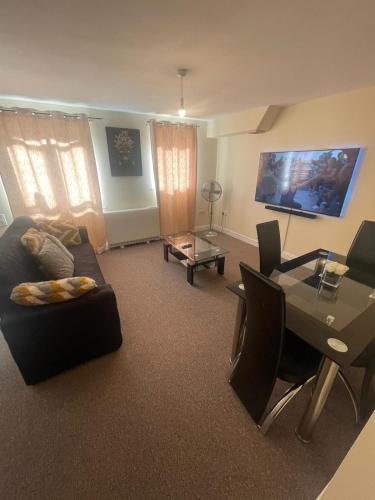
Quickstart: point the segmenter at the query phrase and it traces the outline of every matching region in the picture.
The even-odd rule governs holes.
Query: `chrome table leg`
[[[325,404],[334,382],[340,366],[328,358],[324,358],[317,378],[313,394],[309,402],[304,415],[300,423],[295,432],[299,440],[305,443],[309,443],[311,440],[313,430]]]
[[[238,300],[237,310],[235,324],[231,355],[230,360],[231,364],[233,365],[238,355],[241,351],[241,349],[243,338],[245,324],[246,312],[246,301],[239,297]]]

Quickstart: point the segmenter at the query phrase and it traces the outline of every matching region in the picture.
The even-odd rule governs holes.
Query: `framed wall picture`
[[[142,161],[141,156],[140,133],[139,129],[118,128],[112,127],[106,127],[106,132],[109,155],[111,174],[113,176],[142,176]]]

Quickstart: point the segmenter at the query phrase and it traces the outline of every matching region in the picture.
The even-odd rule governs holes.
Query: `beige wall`
[[[0,99],[0,106],[9,107],[24,107],[45,110],[51,109],[64,111],[69,113],[82,112],[91,116],[103,118],[99,120],[95,120],[90,123],[99,177],[104,210],[113,211],[135,208],[141,208],[156,205],[156,199],[151,158],[149,128],[145,122],[150,119],[166,119],[170,121],[181,121],[177,118],[165,118],[155,115],[150,115],[92,109],[76,106],[69,106],[17,100]],[[142,155],[143,173],[141,177],[111,177],[105,129],[106,126],[135,128],[140,129]],[[203,182],[215,178],[216,164],[216,152],[217,148],[216,139],[207,138],[207,123],[203,121],[198,121],[198,163],[197,182],[198,190]],[[197,208],[196,225],[206,224],[208,220],[206,205],[198,194],[197,201]],[[0,182],[0,212],[11,216],[4,192]]]
[[[375,87],[306,102],[288,107],[283,110],[270,131],[263,134],[247,134],[218,138],[217,178],[223,184],[223,197],[216,210],[216,221],[221,223],[221,210],[227,210],[228,214],[224,219],[224,227],[256,240],[255,223],[278,218],[283,241],[289,216],[265,210],[264,205],[254,201],[259,159],[260,152],[271,151],[360,146],[365,149],[358,171],[351,197],[343,217],[339,219],[334,217],[320,216],[315,220],[292,216],[285,248],[286,252],[297,255],[317,247],[324,247],[342,253],[346,253],[361,221],[366,218],[375,220]]]
[[[373,413],[366,425],[353,445],[345,458],[325,490],[317,500],[351,500],[355,499],[362,500],[373,500],[375,497],[375,478],[374,474],[375,454],[375,413]]]

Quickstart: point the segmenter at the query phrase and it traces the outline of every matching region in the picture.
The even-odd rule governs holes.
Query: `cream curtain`
[[[181,124],[175,124],[167,122],[151,122],[151,138],[156,187],[160,216],[161,235],[164,236],[181,232],[193,230],[195,219],[196,187],[197,153],[197,130],[196,126]]]
[[[17,109],[18,112],[0,111],[0,172],[12,211],[14,216],[29,215],[38,218],[74,220],[75,224],[87,226],[90,240],[98,254],[105,249],[106,242],[105,225],[102,210],[100,191],[88,120],[86,116],[71,117],[58,112],[39,114],[31,110]]]

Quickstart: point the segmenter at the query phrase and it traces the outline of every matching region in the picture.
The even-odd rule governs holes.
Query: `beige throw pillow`
[[[31,255],[37,255],[42,247],[45,237],[46,233],[34,228],[29,228],[20,238],[21,243]]]

